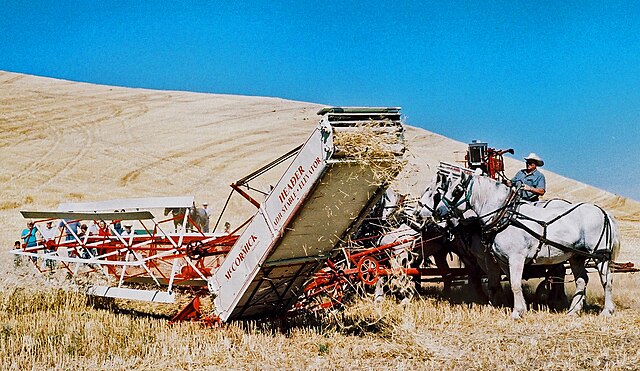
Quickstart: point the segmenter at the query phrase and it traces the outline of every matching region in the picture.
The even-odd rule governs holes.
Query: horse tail
[[[606,213],[606,216],[609,220],[610,228],[609,232],[609,236],[611,243],[611,260],[616,261],[620,251],[620,235],[616,219],[608,213]]]

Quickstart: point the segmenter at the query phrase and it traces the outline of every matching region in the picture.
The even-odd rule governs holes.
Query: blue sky
[[[330,105],[402,106],[408,123],[465,142],[479,138],[498,148],[514,147],[518,159],[533,151],[545,159],[545,168],[621,195],[640,199],[640,4],[633,2],[548,1],[452,2],[398,1],[394,2],[206,1],[161,2],[139,1],[1,1],[0,6],[0,70],[120,86],[281,97]]]

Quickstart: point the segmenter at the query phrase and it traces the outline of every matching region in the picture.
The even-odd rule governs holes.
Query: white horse
[[[189,209],[189,214],[186,223],[186,231],[191,232],[198,231],[205,232],[205,228],[208,222],[208,216],[203,208],[196,208],[195,204],[189,208],[164,208],[164,215],[167,216],[171,213],[173,218],[174,228],[175,233],[182,228],[185,214]]]
[[[413,250],[415,246],[416,240],[419,236],[419,231],[415,230],[406,224],[401,224],[400,226],[382,235],[377,241],[377,246],[383,246],[397,242],[408,241],[394,246],[390,252],[389,261],[392,270],[398,270],[404,268],[409,268],[414,258],[413,254]],[[384,287],[387,280],[385,276],[382,276],[377,280],[374,294],[376,303],[384,298]],[[404,296],[403,301],[408,300],[414,295],[406,286],[398,293]]]
[[[443,269],[448,268],[446,256],[450,249],[442,243],[442,239],[433,239],[441,234],[433,229],[428,229],[416,222],[414,215],[414,201],[388,188],[366,219],[358,233],[358,237],[365,246],[370,247],[387,245],[395,242],[410,241],[396,245],[390,252],[389,261],[392,269],[413,268],[419,268],[432,264],[429,257],[433,256],[436,267]],[[376,284],[376,300],[381,299],[384,293],[385,277],[381,275]],[[406,300],[412,296],[412,292],[408,291],[409,285],[398,285],[401,289],[398,294],[404,295]],[[450,282],[445,281],[445,291],[450,288]]]
[[[514,191],[503,184],[483,176],[462,176],[457,179],[446,178],[439,187],[438,197],[432,192],[433,214],[441,217],[453,214],[465,219],[472,210],[485,231],[495,235],[491,244],[491,253],[509,275],[514,298],[512,318],[518,319],[527,311],[522,289],[522,275],[525,264],[544,265],[553,265],[569,260],[576,284],[576,290],[570,306],[569,314],[578,314],[584,305],[586,287],[588,280],[585,264],[587,259],[593,259],[596,263],[605,295],[605,305],[600,315],[611,315],[615,308],[612,297],[612,274],[609,267],[609,262],[616,257],[619,250],[619,232],[614,218],[598,206],[588,203],[559,205],[547,208],[537,207],[531,204],[517,202]]]
[[[418,203],[420,207],[414,210],[414,217],[427,225],[439,225],[441,229],[449,231],[458,242],[455,249],[463,258],[465,266],[479,269],[487,275],[489,300],[492,305],[505,305],[507,301],[501,286],[501,269],[493,255],[488,252],[482,240],[482,229],[473,210],[465,213],[469,219],[461,221],[459,216],[449,214],[444,221],[440,219],[436,220],[433,215],[435,205],[439,203],[442,195],[448,187],[448,179],[442,174],[438,173],[426,189]],[[546,281],[540,284],[539,289],[545,290],[540,293],[535,292],[539,299],[544,301],[543,305],[547,305],[554,310],[562,309],[567,307],[564,285],[564,263],[555,266],[551,266],[546,269]],[[569,201],[562,199],[556,198],[552,199],[533,202],[532,205],[543,208],[552,208],[570,205]],[[481,285],[478,284],[477,292],[481,292]],[[536,268],[536,274],[540,274],[540,269]]]
[[[366,247],[381,246],[406,240],[410,241],[395,246],[390,253],[389,260],[392,269],[409,268],[415,259],[413,251],[416,241],[420,235],[420,229],[412,225],[410,218],[414,210],[406,211],[411,207],[406,201],[406,195],[400,194],[388,187],[374,207],[368,216],[357,234]],[[376,283],[375,301],[383,299],[386,277],[381,276]],[[407,300],[412,296],[412,292],[404,290],[398,294],[404,295]]]
[[[376,244],[381,235],[385,234],[390,228],[397,227],[397,223],[395,218],[389,218],[389,216],[395,213],[401,206],[399,205],[401,196],[391,189],[387,189],[372,208],[355,233],[353,239],[359,242],[362,246],[367,248],[376,246]]]
[[[189,223],[191,232],[208,232],[208,216],[204,208],[197,208],[194,204],[189,210],[189,216],[191,223]]]
[[[405,196],[388,189],[366,220],[361,230],[367,233],[359,233],[365,242],[371,241],[371,246],[381,246],[405,240],[411,241],[395,246],[390,256],[390,261],[392,268],[422,268],[434,264],[438,268],[444,270],[448,269],[447,255],[451,252],[455,252],[469,270],[469,281],[474,290],[470,299],[477,302],[484,302],[488,300],[482,289],[482,271],[478,266],[474,257],[467,252],[463,245],[470,243],[480,244],[479,233],[473,242],[469,239],[460,237],[452,241],[448,240],[438,228],[432,223],[420,223],[419,211],[415,206],[415,202]],[[376,299],[382,298],[385,281],[384,277],[380,277],[376,284]],[[450,293],[452,282],[450,277],[444,275],[443,279],[445,296]],[[411,296],[409,292],[404,292],[405,296]],[[381,236],[376,239],[371,239],[375,236]]]

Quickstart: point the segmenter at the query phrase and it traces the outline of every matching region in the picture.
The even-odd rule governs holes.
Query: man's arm
[[[520,175],[520,171],[518,171],[511,180],[507,180],[506,183],[506,185],[510,187],[513,186],[518,186],[518,181],[520,180],[519,175]]]
[[[540,177],[536,180],[534,185],[532,186],[525,184],[524,185],[523,189],[532,193],[542,196],[545,194],[546,190],[546,180],[543,174],[540,174]]]
[[[543,188],[535,188],[526,184],[524,184],[522,189],[525,191],[528,191],[537,195],[542,196],[545,194],[545,189]]]

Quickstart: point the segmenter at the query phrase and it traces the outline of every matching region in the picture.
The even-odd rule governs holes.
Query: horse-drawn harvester
[[[394,285],[406,294],[413,290],[412,284],[407,285],[407,281],[416,282],[444,282],[446,292],[454,282],[468,282],[470,276],[475,276],[479,286],[480,273],[475,269],[475,264],[467,260],[463,250],[456,245],[471,242],[463,240],[461,234],[454,241],[453,234],[435,226],[416,221],[415,213],[419,206],[418,199],[403,195],[399,195],[389,190],[381,199],[368,216],[360,231],[343,248],[343,252],[334,259],[329,259],[324,268],[317,273],[307,285],[305,296],[299,305],[314,308],[327,308],[342,302],[346,290],[353,290],[357,285],[376,286],[376,295],[381,295],[383,288],[379,279],[389,277],[402,283]],[[488,149],[487,144],[474,141],[470,144],[464,160],[466,166],[441,162],[438,171],[456,176],[463,172],[473,172],[473,169],[479,169],[495,179],[505,178],[503,157],[504,153],[513,153],[513,149],[505,150]],[[462,264],[451,266],[446,255],[455,255]]]
[[[185,291],[196,293],[195,300],[176,316],[175,321],[199,316],[197,295],[212,294],[216,320],[225,321],[250,318],[279,316],[291,310],[327,308],[342,301],[345,290],[358,284],[376,285],[382,276],[411,277],[418,281],[435,280],[449,284],[456,280],[474,281],[479,288],[482,273],[456,244],[471,244],[469,234],[460,234],[452,240],[452,233],[417,223],[412,212],[424,206],[416,200],[385,191],[403,167],[404,133],[398,108],[327,108],[320,111],[320,123],[305,143],[251,174],[233,183],[231,188],[258,209],[234,230],[216,232],[223,210],[211,233],[205,231],[195,212],[193,197],[160,197],[63,204],[53,211],[22,211],[22,216],[35,222],[28,234],[44,236],[47,222],[60,220],[61,230],[54,238],[25,238],[26,243],[11,253],[27,257],[40,272],[65,271],[73,280],[92,282],[87,293],[98,296],[166,303],[175,302],[177,293]],[[439,172],[454,176],[480,169],[495,179],[504,177],[502,155],[507,152],[489,148],[483,143],[471,143],[466,159],[466,167],[442,162]],[[252,180],[284,161],[290,161],[286,171],[260,202],[250,195]],[[104,225],[93,234],[82,232],[76,225],[83,221]],[[450,267],[445,257],[452,252],[459,254],[466,267]],[[131,232],[122,230],[123,223],[135,225]],[[435,266],[427,263],[433,254]]]

